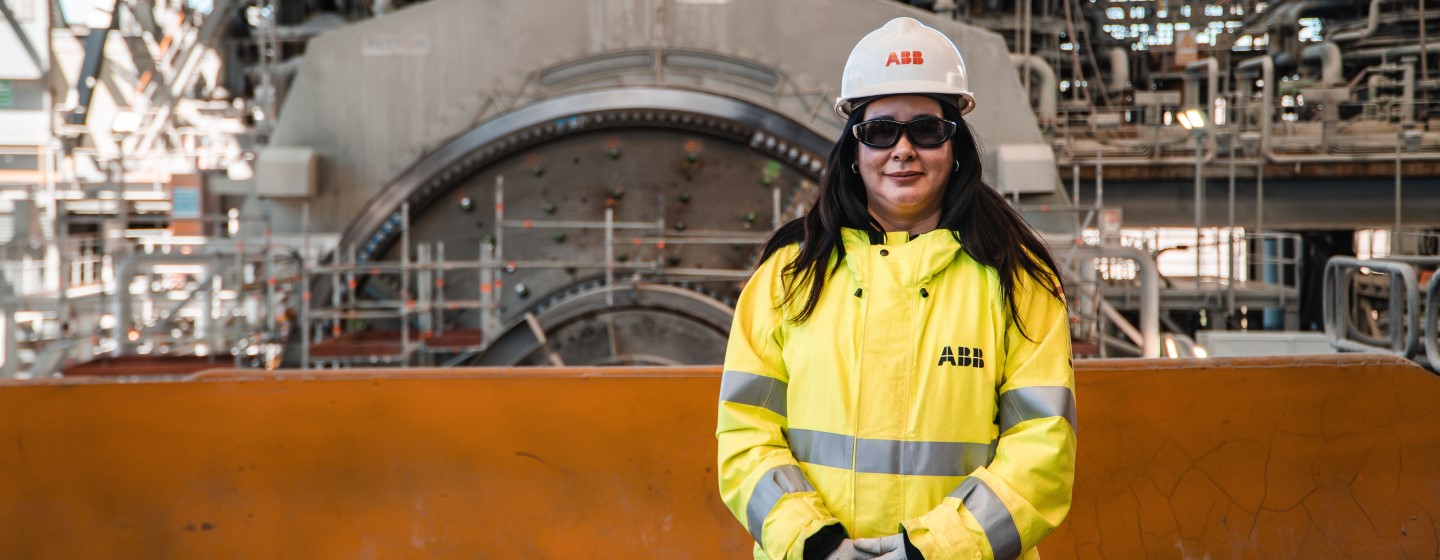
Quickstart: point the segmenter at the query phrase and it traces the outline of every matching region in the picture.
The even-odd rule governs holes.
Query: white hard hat
[[[835,111],[843,118],[848,118],[857,105],[872,97],[900,94],[933,94],[954,100],[962,116],[972,110],[975,104],[973,95],[969,88],[966,67],[958,49],[948,37],[910,17],[898,17],[867,35],[854,47],[845,66],[840,95],[836,100]]]

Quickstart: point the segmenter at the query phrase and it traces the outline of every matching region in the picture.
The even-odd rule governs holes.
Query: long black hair
[[[950,147],[959,169],[951,173],[943,194],[938,228],[950,230],[964,249],[977,262],[997,271],[1007,311],[1026,338],[1013,292],[1018,274],[1025,273],[1058,300],[1064,295],[1056,264],[1047,246],[1009,203],[983,180],[979,147],[972,131],[952,103],[940,102],[943,118],[959,123]],[[849,228],[867,232],[873,238],[885,231],[868,211],[866,190],[860,175],[851,170],[857,159],[859,143],[849,131],[864,119],[864,106],[854,109],[829,156],[821,178],[818,199],[805,215],[782,225],[767,241],[762,249],[761,263],[785,246],[800,242],[799,254],[782,270],[785,281],[783,307],[792,303],[803,291],[806,295],[804,305],[792,320],[799,324],[812,316],[827,278],[838,269],[845,256],[840,229]],[[832,252],[836,257],[831,266]]]

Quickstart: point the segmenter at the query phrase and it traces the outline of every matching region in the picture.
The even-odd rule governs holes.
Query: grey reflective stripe
[[[846,435],[799,429],[790,429],[787,434],[790,449],[797,460],[802,462],[849,470],[852,466],[853,438]]]
[[[939,442],[860,439],[857,443],[855,471],[859,472],[938,476],[963,476],[988,463],[989,444],[961,442]]]
[[[1000,433],[1003,434],[1017,424],[1034,419],[1052,417],[1064,417],[1074,430],[1077,426],[1075,399],[1070,388],[1062,386],[1034,386],[1014,389],[1001,395],[999,404],[1000,412]]]
[[[748,528],[755,541],[763,544],[761,537],[764,520],[784,494],[815,491],[813,487],[804,476],[801,470],[796,465],[782,465],[773,468],[766,472],[757,483],[746,508]]]
[[[1011,514],[999,497],[978,477],[970,477],[961,483],[949,496],[959,498],[980,524],[990,544],[994,557],[998,560],[1009,560],[1018,558],[1022,551],[1019,532]]]
[[[908,441],[856,438],[840,434],[798,429],[791,429],[788,434],[789,445],[796,459],[802,462],[850,470],[858,472],[905,475],[942,476],[964,476],[987,464],[993,456],[994,443]]]
[[[750,405],[768,409],[782,416],[787,416],[787,398],[788,384],[777,379],[742,371],[725,371],[722,376],[721,401]]]

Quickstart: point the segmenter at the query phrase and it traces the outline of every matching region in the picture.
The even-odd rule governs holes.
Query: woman
[[[975,106],[958,50],[944,35],[909,18],[897,18],[863,39],[851,53],[836,110],[849,121],[829,157],[817,202],[806,216],[784,225],[765,245],[762,263],[739,297],[727,351],[717,430],[720,486],[723,500],[756,540],[755,559],[1036,558],[1034,547],[1064,519],[1070,504],[1076,442],[1068,318],[1054,262],[1045,245],[998,193],[983,183],[979,150],[962,116]]]

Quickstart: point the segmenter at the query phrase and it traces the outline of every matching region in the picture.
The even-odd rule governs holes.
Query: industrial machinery
[[[406,360],[437,333],[465,331],[471,344],[460,349],[448,341],[434,363],[675,364],[719,362],[729,324],[729,307],[769,231],[806,210],[840,122],[831,110],[842,60],[833,56],[866,32],[871,20],[908,13],[897,4],[865,5],[869,17],[843,22],[783,22],[783,12],[833,9],[823,5],[678,4],[663,10],[620,10],[618,5],[558,2],[512,14],[499,4],[429,3],[337,31],[311,42],[269,147],[309,147],[326,155],[320,168],[328,179],[309,205],[312,224],[345,229],[325,274],[346,279],[319,284],[308,315],[320,337],[345,336],[363,318],[367,329],[395,332],[400,338],[384,359]],[[1003,188],[1038,193],[1051,204],[1065,204],[1038,128],[1012,124],[1032,121],[998,37],[956,22],[938,21],[964,48],[985,108],[971,122],[995,149],[990,178]],[[488,59],[485,65],[461,65],[476,52],[502,52],[514,45],[517,29],[552,29],[552,39]],[[1037,177],[1021,175],[1030,161],[1012,157],[1035,149],[1044,163]],[[301,204],[277,199],[275,212],[297,215]],[[714,27],[743,13],[746,24]],[[305,358],[311,363],[335,363],[329,355]],[[566,10],[576,17],[555,18],[551,10]]]
[[[605,1],[487,2],[343,2],[321,6],[290,0],[185,4],[131,0],[98,3],[87,13],[6,0],[11,28],[0,98],[7,166],[0,206],[14,199],[0,309],[21,329],[3,343],[2,374],[47,376],[96,357],[199,356],[244,366],[344,367],[391,364],[688,364],[717,362],[733,299],[769,230],[805,210],[840,123],[830,111],[844,52],[877,23],[902,14],[918,17],[952,37],[966,55],[981,108],[966,118],[986,147],[987,176],[1049,239],[1067,270],[1078,356],[1183,356],[1228,351],[1218,334],[1264,330],[1302,347],[1326,326],[1326,262],[1333,255],[1412,258],[1415,300],[1414,329],[1381,328],[1390,315],[1351,314],[1355,342],[1427,363],[1435,334],[1423,320],[1439,208],[1440,142],[1430,129],[1433,91],[1425,11],[1404,2],[913,2]],[[1339,334],[1319,339],[1336,349],[1356,350]]]

